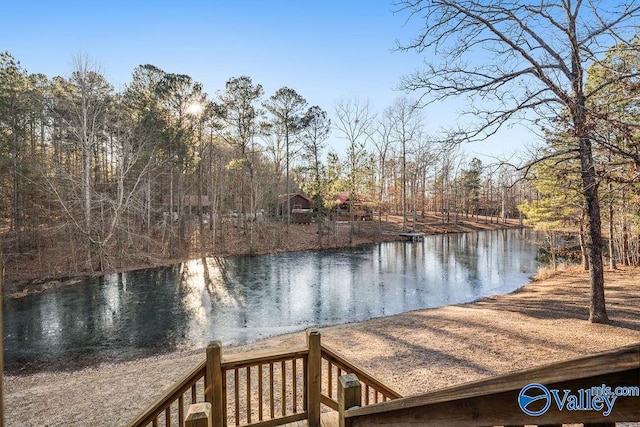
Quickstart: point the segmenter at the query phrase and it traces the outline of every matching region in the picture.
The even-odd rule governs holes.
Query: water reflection
[[[313,252],[288,253],[250,257],[203,258],[168,267],[111,275],[17,300],[4,300],[5,362],[9,371],[31,365],[57,368],[110,359],[123,359],[172,350],[202,347],[215,338],[226,344],[241,343],[314,325],[324,325],[355,321],[417,309],[470,301],[484,296],[511,291],[525,284],[535,269],[535,249],[526,231],[518,230],[501,231],[431,236],[417,244],[395,242],[360,248]]]

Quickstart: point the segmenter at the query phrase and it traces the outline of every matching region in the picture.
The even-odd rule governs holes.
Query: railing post
[[[307,380],[308,427],[320,427],[320,413],[321,391],[321,365],[322,361],[321,356],[321,336],[319,330],[309,330],[307,333],[308,359],[307,366]]]
[[[351,408],[361,406],[361,385],[356,375],[354,374],[347,374],[339,377],[338,382],[338,401],[339,423],[339,427],[347,427],[351,426],[351,423],[345,420],[345,411]]]
[[[222,345],[220,341],[214,341],[207,346],[206,355],[205,395],[206,401],[210,403],[212,407],[212,419],[213,427],[223,427],[225,423],[223,417],[224,413],[223,408],[223,395],[222,378],[223,374],[221,366],[222,362]]]
[[[207,402],[203,403],[198,403],[190,405],[188,409],[187,415],[185,421],[184,427],[212,427],[212,408],[211,403]]]

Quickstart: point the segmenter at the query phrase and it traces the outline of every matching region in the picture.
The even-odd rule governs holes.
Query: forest
[[[463,154],[459,143],[426,132],[424,112],[415,100],[403,95],[382,111],[373,111],[369,102],[356,98],[339,99],[333,106],[312,106],[292,88],[283,87],[270,96],[249,76],[231,77],[213,97],[188,75],[168,72],[151,65],[137,66],[124,90],[117,91],[88,57],[76,57],[68,77],[28,73],[9,52],[0,54],[0,236],[6,265],[47,265],[56,254],[65,256],[64,271],[52,271],[52,275],[109,271],[219,253],[230,232],[246,236],[251,254],[262,239],[284,239],[291,223],[291,206],[283,205],[281,195],[301,193],[311,200],[312,223],[316,225],[321,246],[323,233],[331,233],[330,211],[336,207],[338,194],[347,194],[352,204],[350,222],[357,220],[355,205],[381,223],[388,214],[417,218],[428,212],[440,213],[444,222],[456,222],[459,217],[524,218],[556,242],[556,233],[572,233],[580,238],[582,259],[585,264],[586,208],[581,188],[580,163],[566,121],[567,111],[559,111],[553,128],[546,129],[540,150],[528,152],[522,165],[498,160],[489,164]],[[593,140],[599,194],[610,263],[640,264],[640,206],[637,79],[622,79],[590,98],[587,113]],[[608,50],[606,60],[588,69],[587,87],[598,87],[605,73],[638,71],[638,51],[615,45]],[[342,142],[343,153],[328,144],[330,136]],[[283,232],[266,234],[264,228],[275,224]],[[558,251],[551,250],[554,262]]]

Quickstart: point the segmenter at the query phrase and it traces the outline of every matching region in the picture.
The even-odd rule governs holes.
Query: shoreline
[[[205,256],[212,257],[249,256],[290,252],[339,249],[393,241],[404,240],[399,235],[401,224],[399,217],[392,215],[382,222],[382,233],[378,232],[378,221],[359,222],[352,241],[350,242],[347,235],[338,233],[337,237],[327,235],[322,247],[318,245],[315,224],[290,224],[292,238],[281,246],[272,246],[257,247],[252,254],[247,252],[248,243],[241,239],[233,242],[233,250],[220,250],[206,254],[189,253],[184,256],[175,258],[161,258],[146,256],[146,260],[99,272],[87,272],[49,273],[53,271],[63,271],[62,265],[66,262],[66,258],[53,260],[49,270],[41,271],[28,259],[9,263],[5,262],[5,274],[2,295],[8,298],[18,298],[43,292],[49,289],[71,285],[79,281],[108,275],[147,269],[165,267]],[[520,228],[528,228],[511,218],[505,223],[486,223],[482,220],[478,222],[472,218],[459,218],[458,223],[447,223],[438,215],[429,214],[424,218],[419,219],[414,229],[427,235],[436,235]],[[349,225],[340,223],[336,226],[348,229]],[[237,240],[237,235],[230,238]]]
[[[222,253],[209,253],[205,255],[191,254],[181,258],[164,259],[160,262],[130,265],[119,269],[100,272],[87,272],[74,274],[68,273],[56,275],[47,275],[35,278],[9,279],[11,272],[7,273],[2,293],[5,298],[20,298],[44,292],[50,289],[73,285],[81,281],[109,275],[149,269],[166,267],[204,257],[214,257],[251,256],[275,254],[291,252],[299,252],[353,248],[387,242],[406,240],[398,234],[399,230],[389,231],[388,227],[396,225],[399,221],[395,218],[390,221],[384,221],[383,229],[387,229],[380,234],[372,233],[371,229],[379,226],[376,221],[358,224],[362,229],[354,235],[354,240],[351,244],[347,241],[326,242],[324,246],[318,246],[316,240],[310,239],[291,248],[280,248],[259,250],[251,254],[244,253],[240,250]],[[448,234],[471,233],[483,231],[504,230],[530,228],[512,219],[504,223],[486,223],[460,219],[457,224],[450,223],[439,223],[431,221],[420,222],[416,223],[416,230],[427,236]],[[305,228],[310,226],[291,224],[292,227]]]
[[[588,323],[588,275],[576,269],[542,280],[532,282],[508,294],[483,298],[473,302],[419,310],[359,322],[321,328],[322,341],[336,349],[348,359],[362,366],[406,396],[436,389],[640,342],[640,289],[637,285],[640,268],[624,267],[616,271],[606,271],[607,301],[611,322],[605,325]],[[32,375],[6,377],[6,425],[121,425],[126,423],[174,382],[204,358],[204,350],[190,350],[186,352],[171,353],[119,363],[108,363],[71,372],[42,372]],[[304,343],[304,333],[298,332],[265,339],[246,345],[223,348],[223,354],[284,347]]]

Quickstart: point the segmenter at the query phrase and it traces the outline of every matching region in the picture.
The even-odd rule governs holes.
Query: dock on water
[[[402,232],[398,234],[403,237],[406,237],[409,241],[414,242],[420,241],[424,239],[424,233],[416,232]]]

